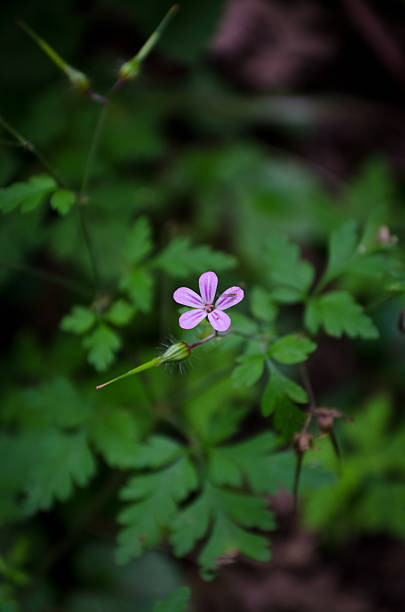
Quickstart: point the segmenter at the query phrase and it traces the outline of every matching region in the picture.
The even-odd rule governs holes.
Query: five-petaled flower
[[[240,287],[234,286],[228,289],[221,294],[214,303],[218,282],[218,278],[214,272],[209,271],[202,274],[199,279],[199,286],[201,295],[186,287],[181,287],[176,290],[173,295],[174,300],[180,304],[192,307],[192,309],[182,314],[179,319],[179,325],[184,329],[191,329],[197,326],[203,319],[207,317],[214,330],[222,332],[227,330],[230,327],[231,321],[230,317],[223,311],[239,303],[244,298],[244,292]]]

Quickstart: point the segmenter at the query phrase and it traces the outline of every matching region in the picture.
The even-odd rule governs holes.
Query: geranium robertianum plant
[[[88,488],[90,499],[96,472],[105,469],[123,479],[111,487],[125,504],[119,513],[117,560],[122,564],[165,543],[177,555],[200,565],[204,578],[212,578],[222,565],[247,557],[264,562],[270,561],[270,532],[277,526],[267,498],[282,488],[289,489],[297,501],[301,474],[304,494],[309,481],[318,490],[329,486],[334,468],[331,452],[340,454],[335,422],[351,420],[351,406],[319,405],[312,388],[318,373],[307,363],[314,355],[324,359],[318,338],[352,338],[362,346],[378,337],[378,328],[372,317],[373,307],[404,291],[404,272],[400,248],[386,227],[385,211],[371,214],[361,234],[355,221],[336,222],[329,236],[327,261],[316,270],[284,233],[276,231],[257,238],[254,255],[244,259],[244,250],[236,245],[232,254],[213,249],[209,244],[194,244],[184,232],[159,243],[160,217],[123,209],[123,224],[114,226],[120,215],[114,210],[101,229],[99,243],[107,249],[110,233],[115,235],[114,252],[101,257],[94,244],[88,212],[98,202],[89,198],[89,176],[105,128],[108,132],[109,111],[116,99],[94,93],[86,76],[70,67],[28,28],[28,32],[56,62],[78,91],[103,106],[80,184],[67,184],[32,142],[2,119],[2,128],[42,164],[44,174],[37,172],[0,190],[1,212],[42,216],[50,251],[62,267],[65,252],[75,263],[72,270],[87,279],[87,262],[91,271],[86,283],[18,263],[22,272],[32,273],[80,296],[62,316],[60,330],[81,339],[69,346],[75,357],[63,376],[47,376],[58,363],[53,353],[41,355],[48,369],[34,388],[16,393],[17,401],[5,399],[0,455],[6,458],[12,474],[3,474],[1,518],[5,526],[14,525],[71,498],[78,486]],[[140,364],[97,388],[136,374],[141,375],[96,395],[83,355],[98,374],[112,367],[116,360]],[[162,31],[160,27],[145,46],[119,69],[113,92],[137,78],[141,64]],[[180,337],[159,353],[153,349],[155,341],[177,328],[174,300],[189,309],[179,315]],[[21,586],[11,553],[1,567],[13,593]],[[196,354],[192,369],[182,378],[157,366],[189,360]],[[82,230],[87,259],[76,258],[76,221]],[[310,506],[313,524],[323,525],[327,522],[319,507]],[[317,458],[317,448],[329,443],[324,466]],[[198,275],[200,294],[178,283],[195,283]],[[217,271],[226,290],[217,296]],[[369,466],[360,473],[363,480],[373,475]],[[72,232],[63,244],[60,227]],[[188,593],[180,592],[183,606]],[[78,376],[76,361],[85,375]],[[239,304],[230,316],[225,311]],[[356,442],[363,452],[366,445]]]

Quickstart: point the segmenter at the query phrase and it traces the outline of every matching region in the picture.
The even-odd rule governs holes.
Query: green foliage
[[[350,261],[354,254],[357,246],[357,238],[356,225],[353,220],[349,220],[338,229],[332,233],[329,242],[329,254],[327,266],[322,281],[322,285],[325,285],[342,273]]]
[[[173,592],[162,600],[158,601],[153,607],[152,612],[185,612],[188,603],[190,598],[190,589],[187,587],[180,587],[177,591]]]
[[[152,305],[153,293],[153,278],[150,272],[144,268],[135,268],[122,276],[120,283],[120,288],[132,299],[134,306],[144,313],[149,311]]]
[[[213,523],[212,530],[198,558],[199,562],[204,570],[215,570],[221,558],[228,555],[233,556],[242,553],[258,561],[268,561],[270,557],[267,540],[261,536],[250,533],[246,528],[257,527],[263,529],[270,529],[274,526],[270,513],[266,509],[266,505],[263,499],[251,497],[243,493],[236,493],[221,489],[207,483],[200,496],[185,509],[178,514],[173,525],[173,535],[171,539],[176,554],[182,556],[190,552],[198,539],[205,535],[209,526]]]
[[[350,294],[344,291],[333,291],[321,296],[313,298],[308,302],[305,314],[305,323],[308,330],[313,334],[317,333],[320,327],[323,327],[327,334],[337,337],[341,337],[344,332],[351,337],[360,337],[366,339],[374,339],[378,337],[378,331],[370,318],[366,315],[362,306],[356,302]]]
[[[132,477],[121,492],[121,498],[132,503],[120,513],[119,520],[125,527],[121,530],[118,540],[117,560],[121,563],[127,562],[130,558],[139,556],[144,548],[152,548],[158,544],[162,536],[162,529],[169,527],[177,511],[177,505],[187,497],[197,486],[197,478],[195,469],[186,455],[179,450],[178,457],[171,463],[167,465],[164,457],[158,462],[162,468],[159,472],[153,472]],[[153,467],[156,467],[156,460],[154,456]]]
[[[349,413],[352,398],[387,381],[397,397],[402,397],[401,347],[393,329],[404,303],[403,247],[388,230],[400,234],[403,221],[395,202],[394,183],[384,162],[373,159],[347,187],[330,194],[304,165],[273,154],[250,140],[250,121],[309,129],[307,113],[289,117],[288,104],[240,98],[212,75],[197,69],[184,80],[179,73],[174,84],[159,84],[158,70],[116,93],[101,116],[94,100],[61,95],[30,62],[8,53],[7,69],[18,89],[12,99],[31,100],[22,117],[11,102],[10,115],[35,144],[8,132],[26,151],[3,149],[1,175],[0,208],[4,213],[0,236],[6,346],[11,345],[12,358],[3,360],[0,451],[0,519],[6,543],[26,533],[34,551],[20,560],[1,549],[1,595],[12,610],[15,593],[25,586],[25,566],[37,569],[58,544],[46,521],[77,537],[90,519],[100,541],[112,525],[117,483],[129,476],[119,495],[125,506],[119,513],[118,559],[123,564],[168,541],[177,556],[195,555],[205,578],[211,578],[222,565],[243,555],[263,562],[270,559],[269,532],[276,527],[266,496],[293,488],[296,459],[291,442],[309,415],[301,407],[310,400],[298,382],[297,366],[318,351],[309,368],[319,403],[333,402]],[[378,397],[357,414],[355,424],[343,426],[343,464],[337,469],[329,437],[316,439],[313,449],[304,454],[300,489],[305,497],[307,524],[335,535],[361,529],[403,537],[403,422],[386,400]],[[210,269],[223,274],[219,287],[241,284],[247,299],[229,312],[233,322],[229,332],[191,350],[192,367],[180,378],[174,369],[158,367],[96,392],[97,383],[83,355],[98,372],[108,369],[119,355],[119,366],[108,378],[154,358],[165,335],[181,333],[176,340],[191,344],[205,337],[209,324],[190,331],[177,329],[172,292],[178,281],[196,289],[199,274]],[[210,39],[223,3],[213,0],[196,9],[192,2],[183,7],[158,46],[187,61],[196,60]],[[375,312],[382,338],[371,355],[362,344],[346,344],[351,390],[340,377],[338,390],[328,372],[342,362],[337,342],[318,345],[299,332],[304,324],[310,333],[376,339],[373,307],[396,293],[400,300]],[[139,560],[91,580],[104,586],[99,599],[73,594],[66,607],[128,609],[128,603],[108,595],[114,571],[130,584],[129,571],[137,573]],[[66,7],[60,39],[63,55],[73,57],[80,32],[77,15]],[[141,27],[149,35],[168,7],[161,2],[137,7]],[[182,588],[155,605],[154,612],[179,612],[187,606],[190,590]],[[52,609],[65,600],[57,583],[37,606]],[[64,182],[36,173],[47,158]],[[297,240],[324,274],[316,285],[314,266],[301,258]],[[102,81],[108,73],[94,55],[86,59]],[[76,553],[87,546],[83,538],[67,553],[76,573]],[[180,116],[187,138],[171,130]],[[322,261],[323,245],[329,243],[327,262]],[[307,431],[319,432],[315,416]],[[84,215],[73,214],[76,201]],[[89,300],[79,304],[75,291]],[[27,92],[34,82],[37,93]]]
[[[405,445],[405,431],[403,427],[392,427],[392,403],[386,395],[379,395],[372,398],[359,413],[355,424],[345,428],[345,458],[341,466],[337,466],[335,456],[328,439],[323,440],[319,449],[309,454],[308,461],[323,465],[337,472],[338,476],[333,486],[322,487],[306,498],[305,509],[306,519],[311,526],[318,529],[327,526],[326,536],[333,537],[349,533],[354,529],[373,532],[388,531],[397,536],[404,537],[404,532],[401,509],[404,495],[402,482],[405,470],[404,454],[397,451]]]
[[[207,270],[213,269],[219,272],[227,270],[235,266],[236,261],[234,257],[226,254],[219,251],[215,251],[208,246],[201,246],[193,247],[188,238],[176,238],[155,258],[154,265],[163,270],[175,278],[183,278],[193,273],[201,273]]]
[[[151,229],[149,221],[146,217],[140,217],[133,226],[128,237],[126,248],[124,251],[124,255],[126,260],[133,264],[137,264],[145,258],[151,251],[153,247],[151,236]]]
[[[308,354],[312,353],[316,348],[316,344],[300,334],[288,334],[278,340],[269,347],[269,355],[281,363],[288,364],[292,364],[299,363],[306,360],[308,358]]]
[[[80,305],[75,305],[72,309],[71,313],[63,318],[60,326],[63,331],[67,331],[76,334],[81,335],[86,332],[92,327],[96,320],[95,313],[88,308]]]
[[[299,430],[304,420],[304,413],[296,407],[294,403],[306,403],[308,400],[305,390],[293,381],[281,374],[273,364],[270,370],[270,377],[262,397],[261,409],[264,416],[268,416],[274,414],[274,425],[281,433],[286,440],[291,439],[292,435]]]
[[[307,261],[301,261],[298,247],[294,244],[288,241],[286,237],[280,234],[273,234],[267,244],[265,259],[266,265],[266,274],[272,290],[271,294],[275,301],[285,303],[293,303],[301,301],[304,298],[310,287],[313,279],[314,273],[313,267]]]
[[[235,386],[249,386],[255,384],[262,375],[264,367],[264,355],[257,354],[253,356],[249,354],[241,357],[238,359],[239,363],[233,371],[232,376]]]
[[[122,299],[119,299],[114,302],[104,316],[106,320],[115,325],[120,326],[126,326],[132,319],[136,311],[134,307],[126,301]]]
[[[272,299],[268,291],[258,286],[254,286],[250,293],[251,311],[254,317],[265,322],[269,323],[273,322],[277,314],[277,308]]]
[[[105,324],[99,324],[93,332],[92,332],[83,339],[83,347],[89,350],[88,355],[88,361],[94,366],[96,370],[101,371],[105,370],[113,362],[115,353],[121,347],[121,341],[117,333]]]
[[[74,194],[71,190],[62,189],[54,192],[51,197],[50,200],[51,207],[59,212],[62,216],[67,214],[70,210],[74,204],[76,199]]]
[[[53,193],[57,187],[55,180],[51,177],[47,175],[32,176],[27,182],[17,182],[8,187],[0,189],[0,210],[3,212],[9,212],[15,210],[18,206],[24,213],[33,211],[44,201],[46,197]]]

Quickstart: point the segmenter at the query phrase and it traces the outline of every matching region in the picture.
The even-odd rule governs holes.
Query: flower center
[[[214,306],[211,304],[205,304],[204,308],[207,313],[210,313],[214,310]]]

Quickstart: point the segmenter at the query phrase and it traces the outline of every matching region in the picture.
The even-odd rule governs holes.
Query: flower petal
[[[221,310],[224,310],[233,306],[240,302],[244,297],[244,292],[241,288],[237,286],[233,286],[222,293],[217,300],[215,304],[215,307]]]
[[[182,314],[179,319],[179,325],[184,329],[191,329],[197,326],[207,315],[205,311],[201,309],[192,309]]]
[[[213,304],[214,301],[218,283],[218,278],[214,272],[206,272],[201,275],[199,279],[199,284],[200,292],[202,297],[203,303]]]
[[[202,298],[193,290],[186,287],[179,287],[173,294],[173,298],[177,303],[195,308],[199,308],[203,306]]]
[[[231,324],[231,320],[229,316],[221,310],[216,310],[216,308],[213,312],[208,314],[208,319],[213,328],[217,331],[225,331],[229,328]]]

